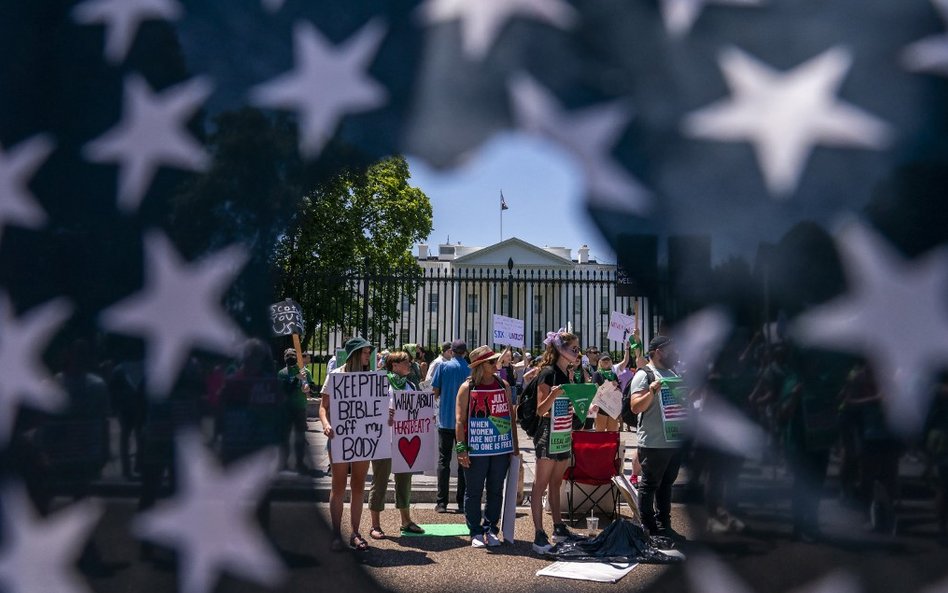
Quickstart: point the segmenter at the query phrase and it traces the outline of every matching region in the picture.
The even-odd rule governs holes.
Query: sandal
[[[341,552],[345,549],[342,538],[336,535],[332,540],[330,544],[330,550],[333,552]]]
[[[386,538],[385,532],[379,527],[372,527],[370,531],[370,537],[376,540],[381,540]]]
[[[407,524],[401,527],[401,533],[424,534],[425,530],[416,524],[416,523],[412,521]]]
[[[368,542],[358,533],[354,533],[350,538],[349,544],[355,551],[362,552],[367,551],[369,548]]]

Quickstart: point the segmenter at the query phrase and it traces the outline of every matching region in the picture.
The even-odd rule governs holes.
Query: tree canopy
[[[410,172],[406,160],[399,155],[384,159],[366,168],[347,168],[317,186],[305,195],[293,215],[288,231],[279,239],[273,263],[279,277],[278,285],[284,295],[300,302],[307,325],[307,343],[315,334],[315,323],[321,323],[323,331],[338,329],[346,333],[367,332],[369,336],[392,336],[392,324],[398,317],[402,291],[412,296],[414,281],[422,272],[411,253],[411,246],[429,236],[432,226],[432,211],[429,199],[421,190],[409,185]],[[401,282],[371,282],[379,277],[398,278]]]

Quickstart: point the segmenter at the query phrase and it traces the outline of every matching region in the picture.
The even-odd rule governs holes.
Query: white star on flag
[[[0,145],[0,237],[5,225],[15,225],[32,229],[40,228],[46,223],[47,215],[36,202],[28,187],[29,180],[54,149],[55,144],[47,135],[36,135],[20,143],[6,151]]]
[[[178,484],[174,498],[137,517],[132,526],[133,532],[142,539],[176,548],[181,563],[180,590],[184,593],[207,593],[212,591],[220,574],[225,571],[266,586],[276,587],[285,576],[284,567],[254,519],[256,505],[263,496],[275,474],[277,455],[272,448],[234,462],[224,470],[203,446],[201,435],[193,430],[177,437],[176,463]]]
[[[251,103],[261,107],[285,109],[297,112],[299,118],[300,150],[306,158],[315,158],[331,138],[343,116],[347,114],[373,110],[385,104],[387,97],[386,88],[365,74],[386,34],[386,28],[380,20],[373,20],[339,46],[334,46],[310,23],[301,20],[294,26],[294,59],[296,66],[294,70],[251,89],[249,96]]]
[[[902,52],[902,62],[908,70],[916,72],[928,72],[948,76],[948,33],[926,37],[910,45]],[[931,0],[944,22],[948,26],[948,0]]]
[[[74,7],[72,14],[73,20],[81,24],[90,24],[103,23],[106,27],[105,57],[112,63],[120,63],[127,56],[141,23],[147,20],[175,20],[181,17],[183,13],[181,5],[174,0],[89,0]]]
[[[18,318],[14,317],[13,307],[7,294],[0,291],[0,446],[6,444],[13,428],[18,405],[25,404],[30,407],[48,412],[55,412],[67,404],[66,395],[48,373],[42,362],[43,352],[50,339],[71,314],[72,308],[65,299],[60,298],[33,308]]]
[[[3,496],[3,544],[0,550],[0,588],[7,593],[55,592],[60,593],[85,593],[89,590],[82,578],[75,572],[74,565],[103,510],[100,505],[89,499],[75,503],[44,519],[38,517],[22,487],[6,487]]]
[[[223,311],[220,302],[225,292],[247,260],[246,250],[238,246],[231,246],[192,263],[185,263],[165,234],[152,231],[145,235],[145,285],[141,291],[108,308],[101,314],[100,321],[103,328],[119,334],[142,336],[147,341],[146,364],[146,384],[151,395],[163,396],[169,393],[193,346],[225,354],[235,354],[242,332]]]
[[[719,59],[720,67],[734,96],[686,115],[682,125],[682,132],[688,136],[728,142],[747,141],[753,143],[768,189],[775,196],[786,197],[796,189],[807,159],[814,146],[818,144],[882,150],[889,142],[891,135],[889,127],[885,122],[849,104],[839,101],[835,95],[851,65],[851,53],[841,48],[831,49],[785,73],[777,72],[738,49],[732,48],[723,52]]]
[[[691,558],[686,565],[689,584],[691,593],[752,593],[751,589],[736,576],[721,562],[707,555],[700,555]],[[809,585],[795,589],[795,593],[859,593],[860,589],[858,581],[847,572],[835,571]]]
[[[688,33],[704,7],[708,4],[739,6],[757,6],[761,5],[761,0],[662,0],[661,7],[661,13],[666,29],[672,36],[679,37]]]
[[[589,202],[604,208],[641,214],[649,209],[650,200],[648,192],[611,156],[610,151],[618,141],[631,117],[631,109],[619,102],[594,106],[566,113],[550,93],[527,75],[517,75],[510,84],[515,121],[520,129],[550,140],[572,156],[583,171]]]
[[[459,20],[460,24],[463,48],[466,55],[475,60],[482,60],[491,48],[505,24],[515,16],[527,17],[565,30],[573,27],[578,19],[576,11],[568,4],[559,0],[429,0],[417,9],[419,18],[423,23],[431,25],[443,22]]]
[[[863,354],[872,363],[890,426],[903,435],[912,435],[923,426],[932,392],[932,380],[937,372],[948,368],[948,305],[945,298],[948,293],[948,249],[941,247],[914,261],[903,259],[873,231],[859,223],[847,223],[836,240],[849,283],[850,293],[802,314],[790,329],[802,343],[818,347]]]
[[[130,212],[138,209],[159,166],[171,166],[187,170],[202,171],[209,167],[210,159],[203,147],[187,130],[186,124],[211,92],[211,85],[206,79],[198,77],[155,94],[144,79],[136,74],[126,78],[122,121],[102,136],[88,143],[82,150],[86,160],[101,163],[118,162],[120,167],[119,176],[118,204],[123,211]]]

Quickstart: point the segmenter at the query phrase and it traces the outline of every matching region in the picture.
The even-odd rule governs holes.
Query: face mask
[[[288,367],[294,366],[296,361],[295,362],[295,358],[286,358],[285,361],[285,365]]]

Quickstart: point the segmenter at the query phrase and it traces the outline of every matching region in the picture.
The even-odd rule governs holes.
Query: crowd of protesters
[[[345,361],[328,360],[328,372],[359,372],[384,368],[391,390],[430,389],[435,394],[438,435],[436,512],[445,513],[452,502],[465,516],[473,547],[497,546],[502,490],[511,454],[470,457],[467,453],[467,402],[472,389],[502,389],[515,419],[518,399],[528,385],[535,384],[539,426],[532,443],[536,458],[530,511],[535,529],[534,549],[540,554],[573,535],[561,519],[560,484],[571,454],[550,452],[550,409],[563,384],[614,382],[626,395],[633,422],[591,408],[587,423],[574,423],[574,429],[638,432],[631,459],[643,526],[652,534],[678,539],[671,517],[672,492],[682,466],[688,467],[692,486],[699,486],[707,513],[707,530],[714,535],[745,530],[739,507],[739,476],[746,460],[734,451],[704,449],[666,439],[658,395],[665,379],[688,374],[679,364],[675,340],[658,334],[645,347],[634,333],[617,363],[611,354],[591,345],[582,351],[578,336],[563,330],[549,333],[540,354],[479,346],[470,351],[462,339],[440,344],[430,356],[421,345],[409,344],[373,355],[374,345],[358,336],[345,341]],[[161,491],[174,485],[174,436],[184,428],[202,426],[202,415],[214,421],[209,440],[225,464],[268,446],[278,446],[282,468],[316,476],[323,470],[307,466],[307,405],[319,396],[321,429],[332,447],[329,378],[321,387],[315,381],[322,373],[309,354],[286,349],[281,366],[274,363],[271,346],[260,340],[248,340],[237,361],[189,361],[166,399],[147,398],[147,378],[140,356],[95,366],[88,343],[78,341],[64,350],[57,380],[69,397],[69,408],[58,414],[20,413],[11,441],[10,455],[40,512],[45,512],[57,486],[81,498],[116,452],[122,476],[141,481],[140,509],[152,507]],[[938,385],[924,433],[909,441],[889,430],[877,378],[865,362],[797,349],[787,342],[771,343],[757,333],[752,339],[733,339],[707,370],[707,380],[692,391],[688,405],[697,415],[720,400],[764,428],[769,440],[762,463],[785,467],[791,479],[792,534],[807,541],[820,539],[819,505],[832,459],[836,462],[840,500],[863,511],[868,529],[893,533],[899,525],[900,462],[907,452],[923,460],[935,497],[936,522],[945,538],[948,500],[948,384]],[[342,534],[343,498],[350,496],[349,548],[367,550],[370,542],[362,534],[362,511],[370,465],[373,477],[368,498],[371,539],[387,538],[382,519],[386,490],[393,480],[401,533],[424,533],[411,517],[411,474],[391,474],[392,459],[331,464],[330,512],[333,550],[346,549]],[[108,422],[111,415],[118,421],[118,442],[114,444]],[[452,498],[451,469],[455,457],[460,468]],[[551,538],[544,526],[545,509],[553,515]],[[264,500],[258,516],[267,522],[269,505]],[[514,456],[523,447],[514,434]]]

